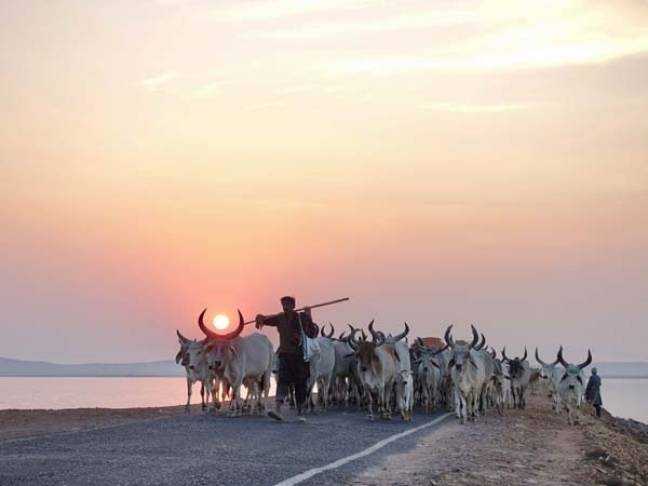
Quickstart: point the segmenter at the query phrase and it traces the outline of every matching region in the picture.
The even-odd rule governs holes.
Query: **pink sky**
[[[279,296],[293,293],[302,304],[349,295],[352,301],[314,314],[322,322],[365,324],[373,317],[381,328],[396,332],[407,319],[417,335],[438,335],[452,322],[458,335],[474,322],[493,345],[520,354],[525,344],[548,356],[562,343],[576,362],[591,347],[596,360],[648,360],[648,121],[648,8],[639,2],[482,2],[477,10],[472,2],[267,1],[213,2],[182,0],[117,2],[29,1],[0,4],[0,237],[0,331],[0,356],[68,362],[171,359],[176,353],[175,328],[190,336],[200,336],[194,321],[203,306],[233,316],[239,306],[247,316],[276,310]]]

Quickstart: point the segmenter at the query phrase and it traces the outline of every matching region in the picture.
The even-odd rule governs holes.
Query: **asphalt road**
[[[437,416],[418,414],[409,425],[399,419],[368,421],[362,412],[330,412],[309,417],[307,423],[279,422],[263,417],[226,418],[209,414],[197,414],[138,422],[99,429],[0,442],[0,485],[138,485],[272,485],[310,469],[322,466],[361,451],[386,438],[430,421]],[[375,453],[334,470],[323,472],[301,484],[338,485],[365,468],[378,463],[387,455],[414,447],[418,436],[432,430],[427,428],[389,444]]]

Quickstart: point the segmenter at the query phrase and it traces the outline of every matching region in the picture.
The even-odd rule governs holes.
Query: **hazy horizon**
[[[538,346],[544,358],[564,344],[569,361],[582,361],[590,347],[596,361],[647,361],[648,331],[648,5],[638,2],[473,2],[267,1],[139,0],[128,2],[27,0],[0,4],[0,226],[0,269],[0,356],[67,363],[148,361],[175,357],[177,328],[188,337],[201,337],[195,321],[203,307],[234,317],[239,307],[247,317],[279,311],[278,297],[291,293],[301,305],[346,296],[352,301],[313,312],[318,323],[365,325],[374,317],[378,327],[396,333],[407,320],[416,335],[440,335],[452,323],[456,337],[468,337],[473,322],[492,345],[516,355]],[[276,330],[264,330],[276,342]]]

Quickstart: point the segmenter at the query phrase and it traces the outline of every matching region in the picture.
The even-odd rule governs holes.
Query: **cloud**
[[[195,98],[205,98],[215,94],[221,92],[221,88],[232,83],[228,80],[217,80],[219,81],[210,82],[206,84],[196,87],[192,92],[192,96]]]
[[[442,102],[436,102],[438,103],[420,104],[419,109],[426,110],[459,113],[491,113],[516,111],[529,109],[537,105],[536,103],[532,103],[496,104],[478,104],[464,103]]]
[[[141,81],[141,85],[148,89],[153,91],[159,89],[164,86],[179,78],[179,74],[173,71],[168,71],[153,76],[145,79]]]
[[[258,39],[291,40],[305,40],[332,39],[342,36],[349,36],[365,34],[427,29],[437,27],[462,25],[478,20],[477,13],[466,10],[452,10],[448,11],[431,11],[402,13],[385,17],[351,21],[340,21],[312,22],[303,24],[291,29],[261,30],[250,31],[243,34],[243,38]]]
[[[253,1],[236,1],[231,5],[214,9],[208,17],[212,20],[226,22],[259,22],[297,16],[308,15],[333,11],[350,11],[369,7],[373,3],[367,0],[255,0]]]

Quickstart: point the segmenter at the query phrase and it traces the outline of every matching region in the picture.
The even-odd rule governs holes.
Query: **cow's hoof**
[[[367,415],[367,419],[370,421],[373,421],[374,420],[374,416],[372,414],[368,414],[370,415]]]
[[[186,414],[189,414],[190,412],[190,407],[188,406],[186,406],[184,411],[185,411]]]

